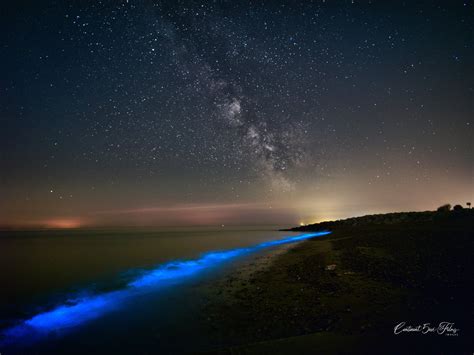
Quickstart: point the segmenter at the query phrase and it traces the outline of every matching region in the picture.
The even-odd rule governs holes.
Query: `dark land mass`
[[[225,346],[216,353],[248,354],[351,353],[385,353],[470,354],[474,351],[473,277],[474,255],[474,211],[465,209],[458,211],[394,213],[360,217],[293,228],[292,231],[308,231],[331,230],[332,234],[303,242],[277,257],[266,269],[257,271],[236,286],[229,281],[218,290],[218,301],[209,304],[205,312],[216,339],[233,339],[234,346]],[[436,329],[441,322],[455,323],[450,327],[458,329],[457,334],[445,330],[444,334],[411,332],[394,335],[394,327],[402,322],[414,327],[428,323]]]

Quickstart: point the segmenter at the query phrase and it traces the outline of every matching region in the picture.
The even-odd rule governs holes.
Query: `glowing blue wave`
[[[51,334],[57,334],[90,321],[112,311],[117,310],[124,306],[125,302],[138,295],[153,291],[159,288],[182,282],[186,279],[218,265],[223,262],[264,248],[321,236],[332,233],[328,231],[319,232],[289,237],[273,241],[264,242],[250,247],[205,253],[199,259],[169,262],[146,272],[129,283],[126,288],[114,291],[69,300],[53,309],[36,315],[3,332],[3,345],[22,343],[23,344],[33,342]]]

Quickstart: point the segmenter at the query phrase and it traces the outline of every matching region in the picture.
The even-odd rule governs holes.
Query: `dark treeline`
[[[288,229],[284,229],[284,231],[311,231],[329,229],[333,230],[335,228],[382,224],[390,225],[407,223],[411,224],[415,223],[434,222],[442,223],[443,221],[450,222],[454,220],[458,220],[464,223],[472,223],[474,215],[474,210],[469,208],[464,208],[457,204],[452,210],[450,204],[441,205],[436,211],[410,212],[396,212],[392,213],[368,215],[333,221],[329,221],[301,226]]]

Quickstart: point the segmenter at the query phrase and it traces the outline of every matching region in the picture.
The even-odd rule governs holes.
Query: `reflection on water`
[[[83,270],[80,265],[101,256],[107,250],[108,257],[99,262],[90,263],[86,272],[74,273],[61,280],[54,280],[55,269],[50,266],[45,268],[39,267],[35,269],[32,260],[30,264],[33,268],[24,274],[31,280],[39,275],[38,270],[49,271],[49,277],[59,287],[66,288],[91,278],[103,277],[117,268],[144,267],[154,255],[153,265],[171,258],[193,258],[203,250],[216,249],[231,249],[226,251],[205,253],[198,259],[170,262],[135,276],[124,287],[114,290],[104,291],[87,296],[78,297],[47,311],[37,314],[18,325],[9,328],[6,333],[11,338],[34,340],[34,338],[44,336],[73,327],[121,307],[128,310],[133,307],[124,305],[131,300],[144,296],[154,288],[175,283],[206,270],[226,260],[257,250],[281,244],[317,236],[323,234],[312,234],[293,236],[278,240],[278,233],[260,230],[208,230],[179,232],[175,231],[158,231],[144,230],[131,232],[123,231],[76,232],[68,234],[54,233],[45,235],[42,233],[12,234],[2,237],[1,242],[10,252],[9,258],[15,267],[21,261],[20,256],[26,256],[38,262],[47,262],[56,257],[56,262],[64,260],[62,267],[71,270]],[[27,297],[22,288],[12,290],[9,297],[14,297],[15,292],[26,301]],[[75,255],[77,259],[65,257],[61,253]],[[46,293],[44,289],[38,288],[37,294]],[[11,282],[15,277],[12,273],[7,280]],[[77,258],[78,252],[82,252],[82,258]],[[15,307],[21,310],[21,301]],[[271,238],[277,241],[267,241]],[[143,255],[138,253],[142,249]]]

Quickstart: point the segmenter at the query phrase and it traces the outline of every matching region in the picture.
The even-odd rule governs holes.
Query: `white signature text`
[[[434,334],[450,336],[457,336],[459,332],[459,329],[455,327],[453,322],[447,322],[443,321],[437,325],[433,325],[430,323],[426,323],[415,325],[409,325],[405,322],[401,322],[394,327],[394,334],[396,335],[404,333]]]

